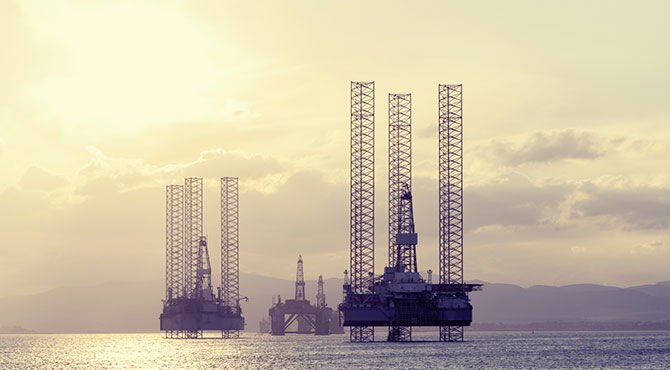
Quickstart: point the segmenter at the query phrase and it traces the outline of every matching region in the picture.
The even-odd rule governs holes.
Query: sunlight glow
[[[142,125],[197,119],[210,119],[226,115],[220,110],[221,103],[215,95],[225,91],[224,71],[217,67],[215,57],[225,51],[225,45],[216,45],[201,27],[172,8],[152,3],[82,3],[66,10],[53,6],[46,13],[42,2],[41,12],[28,10],[36,27],[49,37],[61,43],[62,54],[54,57],[63,59],[59,69],[52,71],[50,79],[25,88],[26,99],[36,104],[42,104],[65,125],[77,127],[83,125],[113,125],[115,130]],[[58,15],[44,17],[52,11]]]

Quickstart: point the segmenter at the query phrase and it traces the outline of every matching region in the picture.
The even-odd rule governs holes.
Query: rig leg
[[[364,326],[352,326],[350,329],[350,342],[374,342],[374,327]]]
[[[463,341],[464,339],[464,326],[440,326],[440,341],[446,342],[450,342]]]
[[[396,326],[389,327],[389,332],[387,341],[392,342],[397,342],[410,341],[412,340],[411,331],[411,327]]]
[[[239,338],[239,330],[222,330],[222,338],[227,339],[234,339]]]

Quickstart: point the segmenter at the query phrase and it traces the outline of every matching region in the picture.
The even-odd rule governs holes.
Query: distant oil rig
[[[225,177],[220,179],[221,191],[221,284],[215,297],[211,282],[211,268],[209,259],[207,238],[203,234],[203,179],[186,177],[184,185],[167,185],[166,190],[166,277],[165,298],[163,302],[163,311],[160,317],[160,327],[168,338],[202,338],[204,331],[221,331],[221,338],[237,338],[245,323],[239,303],[239,216],[238,177]]]
[[[273,335],[284,335],[288,333],[324,335],[343,333],[343,329],[339,324],[339,313],[331,308],[327,306],[323,279],[320,274],[317,285],[316,305],[311,305],[309,300],[306,299],[302,257],[300,255],[297,264],[297,268],[295,288],[295,298],[282,301],[280,295],[269,310],[270,322],[270,333]],[[289,327],[295,322],[297,322],[297,329],[290,332]],[[266,325],[261,321],[261,326]]]
[[[462,85],[438,85],[439,150],[439,282],[435,284],[422,278],[417,269],[416,248],[418,241],[413,214],[411,151],[411,94],[388,94],[389,144],[388,265],[381,276],[374,277],[374,147],[375,97],[374,82],[351,82],[350,263],[350,275],[345,270],[344,302],[339,305],[344,326],[350,326],[350,342],[374,342],[374,327],[388,327],[387,341],[412,341],[412,326],[439,326],[439,341],[463,341],[464,327],[470,325],[472,318],[472,307],[467,293],[481,289],[481,284],[465,284],[463,278],[463,198]]]

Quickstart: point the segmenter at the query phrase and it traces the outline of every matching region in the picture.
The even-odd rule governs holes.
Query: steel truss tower
[[[463,156],[462,115],[462,85],[444,85],[440,84],[438,89],[439,113],[439,272],[440,284],[463,284]],[[440,341],[463,341],[463,326],[445,326],[440,328]]]
[[[388,147],[389,159],[388,201],[388,235],[389,239],[388,254],[388,267],[395,267],[399,264],[398,257],[399,253],[396,237],[400,231],[402,215],[401,198],[404,190],[411,191],[411,94],[388,94],[388,104],[389,140]],[[411,327],[391,326],[389,330],[389,340],[396,341],[404,341],[411,340]]]
[[[409,186],[404,185],[399,206],[397,223],[398,225],[398,230],[396,242],[396,250],[397,254],[396,261],[396,270],[402,272],[418,272],[416,255],[417,235],[415,229],[413,214],[413,198]]]
[[[199,298],[201,291],[200,283],[198,277],[198,271],[202,265],[202,258],[203,256],[200,241],[203,234],[203,179],[191,177],[185,179],[184,194],[184,297],[194,299]]]
[[[402,192],[406,185],[411,192],[411,94],[389,94],[389,143],[388,147],[389,155],[389,180],[388,184],[389,196],[388,217],[389,235],[388,266],[392,267],[396,266],[397,251],[396,244],[396,236],[399,231],[399,214]]]
[[[300,254],[297,264],[295,290],[295,301],[303,301],[306,299],[305,294],[305,285],[303,267],[303,260]]]
[[[233,312],[240,312],[239,301],[239,200],[238,177],[224,177],[220,179],[221,199],[221,275],[222,305]],[[239,330],[222,331],[223,338],[234,338],[239,337]]]
[[[374,280],[374,107],[374,82],[351,82],[351,143],[350,234],[350,278],[351,288],[354,293],[369,293]],[[350,332],[350,342],[368,342],[374,340],[374,328],[370,326],[352,326]]]
[[[183,246],[183,224],[184,210],[183,206],[184,196],[184,185],[168,185],[166,188],[166,295],[165,299],[168,301],[174,298],[182,298],[184,293],[183,284],[183,270],[184,265]]]
[[[322,275],[319,275],[318,280],[317,286],[316,303],[317,308],[322,309],[326,308],[326,300],[324,290],[324,284]]]

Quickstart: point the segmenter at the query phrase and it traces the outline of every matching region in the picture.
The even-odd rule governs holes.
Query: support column
[[[374,281],[374,82],[351,82],[351,179],[350,198],[351,202],[350,213],[350,260],[351,288],[353,293],[368,293]],[[368,342],[374,340],[374,328],[367,326],[359,326],[350,328],[350,342]]]
[[[439,114],[439,276],[441,284],[463,284],[463,149],[462,120],[462,85],[444,85],[440,84],[438,88]],[[464,337],[463,326],[446,326],[440,328],[440,341],[462,341]]]

